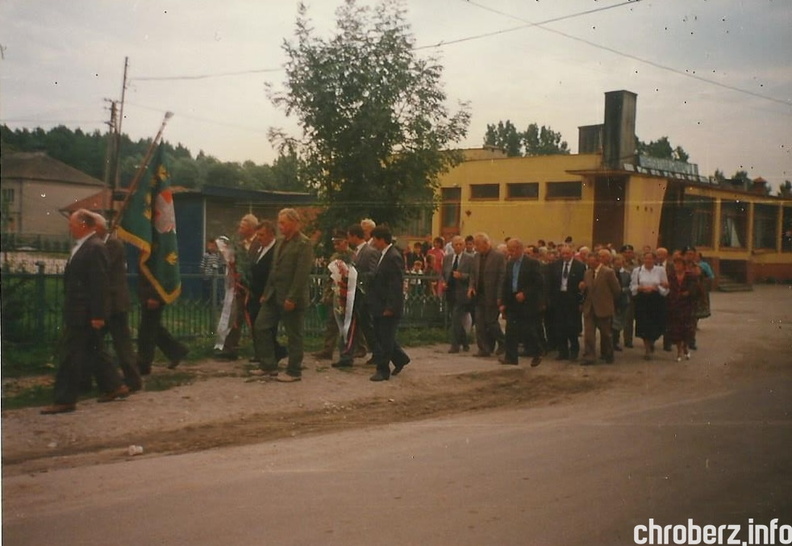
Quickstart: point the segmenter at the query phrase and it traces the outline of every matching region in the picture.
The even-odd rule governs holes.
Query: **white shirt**
[[[381,252],[381,254],[378,262],[377,266],[378,268],[385,254],[393,245],[392,244],[388,244]]]
[[[669,289],[659,285],[668,283],[666,269],[655,265],[651,270],[647,269],[643,266],[637,267],[633,270],[630,287],[632,295],[637,295],[639,286],[646,286],[657,287],[660,294],[665,297],[668,293]]]
[[[276,238],[272,238],[274,239],[265,247],[262,247],[259,252],[259,254],[256,261],[257,264],[265,254],[273,247],[276,242]]]

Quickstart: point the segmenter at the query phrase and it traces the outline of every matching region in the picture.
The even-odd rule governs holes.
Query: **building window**
[[[782,232],[782,252],[792,252],[792,207],[783,207]]]
[[[548,182],[546,186],[546,199],[582,199],[582,182]]]
[[[721,204],[721,222],[720,245],[723,248],[746,248],[747,221],[748,217],[747,203],[739,201],[731,201],[723,200]]]
[[[431,211],[421,207],[417,217],[411,219],[404,223],[404,227],[400,231],[402,236],[421,237],[432,233],[431,218],[432,214]]]
[[[507,199],[523,199],[534,200],[538,199],[539,189],[539,184],[536,182],[531,182],[529,183],[509,183],[506,185],[507,191]]]
[[[764,204],[754,204],[754,211],[753,236],[753,248],[758,249],[771,249],[775,250],[777,242],[777,217],[778,209],[776,206]]]
[[[713,248],[714,232],[713,228],[715,203],[714,199],[703,197],[686,198],[686,199],[691,208],[692,223],[691,244],[697,247]]]
[[[0,196],[0,200],[3,204],[7,204],[9,205],[14,203],[15,197],[15,189],[11,188],[2,188]]]
[[[470,186],[471,194],[471,199],[499,199],[500,195],[500,185],[496,183],[494,184],[474,184]]]
[[[451,233],[459,233],[460,218],[461,210],[461,188],[441,188],[441,200],[440,215],[441,231]]]

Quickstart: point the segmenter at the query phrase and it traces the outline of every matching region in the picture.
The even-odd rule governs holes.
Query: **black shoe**
[[[472,356],[484,358],[492,356],[491,355],[491,353],[488,353],[481,351],[480,350]]]
[[[330,365],[334,368],[342,368],[353,367],[353,362],[344,360],[340,360],[336,362],[334,362]]]
[[[569,355],[564,353],[559,353],[559,354],[556,358],[557,361],[569,360]]]
[[[542,361],[542,356],[536,356],[532,358],[531,363],[531,367],[536,367],[540,365]]]
[[[518,361],[510,360],[502,357],[498,359],[499,364],[510,365],[518,365]]]
[[[403,369],[406,365],[410,363],[410,359],[408,358],[406,362],[400,363],[394,363],[394,369],[391,374],[392,375],[398,375]]]
[[[460,352],[460,351],[459,347],[451,347],[447,352],[450,354],[455,354]]]
[[[382,375],[382,374],[378,372],[376,373],[370,377],[370,381],[378,382],[381,381],[385,381],[389,380],[389,376]]]

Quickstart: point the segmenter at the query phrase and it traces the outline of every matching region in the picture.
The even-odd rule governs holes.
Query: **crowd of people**
[[[331,366],[342,369],[371,354],[367,363],[376,367],[370,381],[385,381],[402,371],[411,359],[396,340],[399,326],[406,296],[415,286],[410,279],[424,278],[428,292],[444,300],[449,323],[449,353],[469,352],[474,341],[477,357],[497,356],[500,364],[517,365],[519,356],[528,356],[535,367],[552,351],[558,360],[580,360],[583,365],[614,362],[614,354],[632,346],[635,337],[643,340],[644,358],[651,361],[660,337],[665,351],[676,347],[676,360],[689,359],[696,348],[697,320],[709,316],[709,289],[714,273],[692,246],[671,253],[665,248],[644,248],[638,257],[630,244],[617,251],[608,245],[574,247],[570,237],[559,245],[541,240],[532,245],[512,236],[496,246],[486,233],[431,239],[431,245],[418,243],[402,251],[395,246],[392,231],[368,218],[332,233],[333,254],[322,263],[326,278],[322,302],[328,311],[324,347],[312,356],[331,360],[337,348],[340,357]],[[189,347],[174,338],[160,322],[166,303],[145,274],[138,277],[141,309],[137,353],[133,350],[127,315],[130,307],[123,247],[100,215],[81,209],[70,215],[69,229],[76,242],[65,270],[66,309],[64,333],[59,351],[54,404],[41,411],[46,414],[74,411],[79,394],[91,388],[94,377],[101,391],[100,403],[122,399],[143,387],[142,376],[148,375],[158,346],[174,369],[188,355]],[[288,208],[279,211],[276,223],[247,214],[240,220],[235,238],[220,237],[209,244],[201,266],[207,278],[221,271],[227,276],[222,310],[216,332],[215,359],[238,360],[241,335],[246,326],[252,338],[254,375],[288,384],[302,380],[305,314],[311,303],[309,289],[316,262],[312,241],[302,232],[298,211]],[[120,373],[103,347],[106,332],[111,335],[120,366]],[[286,346],[279,344],[279,327],[285,332]],[[278,366],[285,359],[285,371]]]

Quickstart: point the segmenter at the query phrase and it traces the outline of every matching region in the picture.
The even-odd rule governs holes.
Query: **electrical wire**
[[[497,10],[470,0],[462,0],[464,2],[490,12],[526,23],[526,26],[531,26],[590,46],[599,49],[663,70],[722,88],[787,106],[792,105],[791,101],[780,99],[706,78],[689,71],[685,71],[671,67],[606,46],[557,30],[545,27],[546,22],[533,23],[520,17]],[[637,3],[641,0],[635,0],[608,7],[614,7]]]

